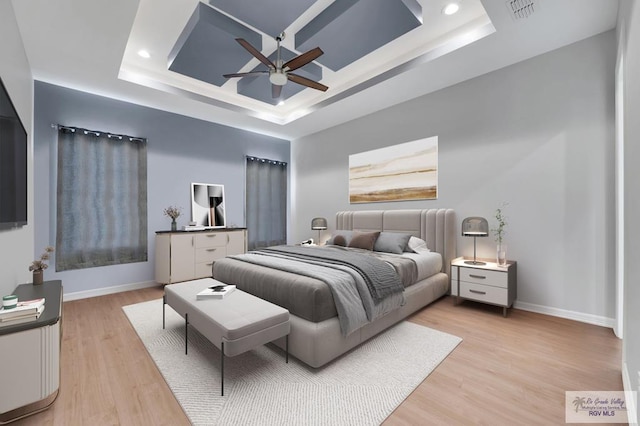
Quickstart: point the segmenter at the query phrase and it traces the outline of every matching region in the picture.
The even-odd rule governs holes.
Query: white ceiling
[[[345,122],[603,32],[616,27],[618,0],[535,0],[537,10],[527,19],[515,20],[510,16],[505,0],[461,0],[462,10],[453,20],[440,14],[426,14],[425,21],[432,30],[413,31],[394,41],[395,48],[380,49],[321,81],[331,87],[326,93],[306,89],[282,106],[272,106],[238,95],[227,87],[219,88],[167,71],[167,56],[199,0],[12,0],[34,79],[189,116],[287,139],[295,139]],[[418,0],[424,12],[438,10],[445,4],[444,0]],[[150,49],[152,59],[145,62],[134,53],[141,48]],[[270,39],[265,35],[265,54],[270,53]],[[327,4],[333,0],[318,0],[317,4]]]

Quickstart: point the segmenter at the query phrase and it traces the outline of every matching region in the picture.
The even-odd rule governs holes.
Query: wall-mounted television
[[[28,148],[26,131],[22,123],[3,83],[0,78],[0,229],[5,229],[23,226],[27,224],[27,156]]]

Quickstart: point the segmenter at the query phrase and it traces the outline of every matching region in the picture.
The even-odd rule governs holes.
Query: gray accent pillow
[[[380,234],[380,231],[365,233],[356,231],[349,242],[347,247],[358,248],[373,251],[374,246],[377,239]]]
[[[408,241],[411,237],[410,234],[390,232],[381,232],[375,243],[374,247],[374,251],[391,253],[398,254],[402,254],[406,250]]]
[[[347,246],[347,242],[345,236],[341,235],[335,235],[337,236],[333,237],[333,244],[339,246],[345,247]]]
[[[346,244],[344,244],[344,246],[348,245],[348,244],[352,237],[354,231],[346,230],[338,230],[333,233],[331,238],[325,243],[328,245],[335,245],[335,240],[334,240],[336,236],[340,235],[344,237]]]

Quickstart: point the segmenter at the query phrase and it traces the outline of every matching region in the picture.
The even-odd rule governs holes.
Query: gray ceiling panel
[[[234,38],[243,38],[256,48],[262,51],[262,36],[239,21],[242,21],[270,35],[276,35],[289,25],[316,0],[305,0],[292,2],[288,0],[269,0],[258,2],[243,0],[208,0],[212,6],[200,2],[175,45],[169,57],[169,70],[221,87],[227,80],[222,75],[237,72],[253,58]],[[338,70],[420,25],[421,9],[417,0],[336,0],[295,35],[296,49],[300,52],[305,52],[318,46],[326,53],[316,61],[333,70]],[[283,88],[281,97],[275,100],[271,96],[271,85],[266,74],[262,76],[241,78],[238,82],[237,90],[239,94],[273,105],[302,91],[306,87],[289,81]],[[294,73],[315,81],[322,81],[322,67],[311,62]],[[282,53],[284,62],[295,57],[296,53],[283,48]],[[265,66],[261,64],[253,70],[266,70]],[[268,57],[275,63],[276,51]]]
[[[296,37],[296,50],[305,51],[318,46],[326,53],[316,61],[335,71],[339,70],[402,35],[421,25],[420,18],[416,15],[419,5],[415,1],[401,0],[337,0],[299,31]]]
[[[244,77],[238,81],[237,88],[238,93],[275,106],[281,100],[285,100],[305,89],[304,86],[288,81],[282,89],[281,97],[277,99],[271,98],[271,86],[267,73],[263,76],[251,77]],[[317,81],[322,80],[322,68],[316,64],[310,63],[299,69],[295,70],[295,74]],[[297,54],[282,47],[281,52],[283,61],[287,61],[294,58]],[[276,62],[276,51],[268,57],[272,62]],[[261,65],[251,71],[265,70],[267,66]]]
[[[262,0],[258,1],[252,0],[210,0],[209,4],[220,9],[227,13],[269,35],[275,37],[284,30],[312,5],[317,1],[315,0]]]
[[[234,38],[243,38],[259,50],[262,50],[262,39],[261,35],[200,2],[191,19],[173,49],[169,59],[169,70],[218,86],[223,84],[227,81],[222,75],[228,73],[236,72],[245,65],[252,57],[243,47],[236,42]]]

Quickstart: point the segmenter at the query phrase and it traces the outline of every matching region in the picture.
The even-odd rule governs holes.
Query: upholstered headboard
[[[428,248],[441,254],[443,258],[442,272],[449,274],[450,263],[456,256],[456,222],[454,209],[412,209],[410,210],[387,210],[365,211],[341,211],[336,214],[336,230],[383,231],[408,233],[426,241]]]

